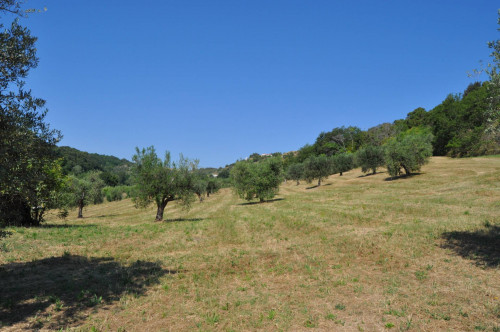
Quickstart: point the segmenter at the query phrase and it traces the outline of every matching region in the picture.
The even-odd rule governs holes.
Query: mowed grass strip
[[[174,202],[167,206],[164,222],[154,222],[155,209],[137,210],[129,199],[85,208],[83,220],[77,220],[75,211],[63,222],[50,213],[43,228],[5,228],[0,241],[0,321],[5,330],[34,329],[56,329],[112,331],[160,330],[330,330],[378,331],[383,330],[473,330],[500,331],[500,158],[476,158],[464,159],[432,158],[419,175],[392,180],[384,172],[367,176],[357,170],[330,177],[321,187],[313,188],[308,183],[285,183],[274,201],[252,205],[235,197],[228,188],[185,211]]]

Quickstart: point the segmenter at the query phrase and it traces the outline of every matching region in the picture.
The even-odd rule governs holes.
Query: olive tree
[[[299,185],[300,183],[299,181],[303,178],[304,170],[304,165],[301,163],[294,163],[296,164],[291,164],[288,168],[286,173],[286,177],[287,179],[296,181],[296,184]]]
[[[42,221],[43,210],[50,206],[61,182],[57,173],[57,157],[54,151],[55,144],[61,139],[60,133],[56,130],[51,129],[44,119],[47,113],[44,100],[33,96],[30,90],[26,88],[24,79],[28,76],[30,70],[37,67],[38,61],[36,54],[36,37],[32,36],[30,31],[15,20],[7,27],[0,23],[0,207],[0,224],[37,225]],[[0,17],[8,13],[22,15],[20,7],[21,2],[13,0],[0,0]]]
[[[170,152],[166,152],[163,160],[158,157],[153,146],[141,150],[136,147],[136,153],[133,157],[134,164],[132,169],[136,185],[134,201],[136,207],[140,207],[145,208],[154,202],[157,207],[155,221],[162,221],[165,208],[170,201],[178,200],[182,203],[184,207],[189,208],[193,200],[194,192],[193,186],[194,180],[194,172],[197,168],[197,161],[191,161],[185,158],[181,155],[178,162],[171,162]]]
[[[353,154],[349,153],[340,153],[335,155],[334,155],[331,160],[332,164],[332,173],[338,173],[341,177],[345,171],[346,172],[353,169],[354,167],[354,161]]]
[[[356,165],[360,166],[364,174],[371,170],[372,174],[376,174],[377,168],[383,166],[385,163],[384,155],[384,151],[383,147],[370,145],[365,147],[358,150],[355,155],[355,161]]]
[[[209,194],[214,194],[218,192],[221,186],[220,181],[213,177],[210,177],[207,183],[206,194],[208,198],[211,195]]]
[[[266,200],[271,199],[278,193],[280,185],[283,179],[282,172],[283,162],[281,157],[270,157],[258,162],[238,161],[231,170],[230,175],[234,191],[240,197],[247,200],[258,199],[262,202]]]
[[[395,137],[391,138],[384,146],[385,150],[385,156],[386,164],[389,174],[394,177],[402,174],[402,169],[408,175],[421,169],[421,166],[428,162],[429,159],[432,154],[432,144],[433,136],[429,129],[425,128],[415,127],[399,134]]]
[[[314,179],[318,179],[318,186],[320,186],[322,181],[328,177],[332,172],[332,164],[330,158],[324,155],[318,156],[311,156],[306,159],[303,164],[304,169],[303,174],[303,178],[310,184]]]
[[[67,177],[65,185],[60,193],[58,207],[63,210],[74,207],[78,207],[78,218],[83,218],[83,211],[84,207],[90,204],[98,204],[103,202],[103,189],[106,185],[100,176],[100,172],[96,171],[92,171],[80,177],[72,175]]]

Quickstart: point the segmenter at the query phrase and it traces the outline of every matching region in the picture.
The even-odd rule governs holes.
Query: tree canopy
[[[258,199],[262,202],[273,198],[278,193],[280,185],[283,179],[283,162],[281,157],[269,157],[258,162],[244,161],[237,162],[231,170],[231,179],[235,193],[240,197],[247,200]]]
[[[432,154],[432,143],[433,136],[429,129],[426,128],[416,127],[401,133],[395,137],[390,139],[384,146],[385,150],[385,154],[386,164],[389,174],[394,177],[402,174],[402,168],[407,176],[420,170],[422,165],[428,162],[429,158]]]
[[[51,206],[55,193],[61,185],[61,176],[54,151],[54,146],[61,138],[60,132],[52,129],[45,121],[46,113],[45,100],[32,96],[31,91],[25,88],[25,79],[31,69],[35,68],[38,63],[35,43],[37,38],[31,35],[30,31],[14,20],[10,26],[6,28],[0,24],[0,58],[0,223],[9,223],[29,225],[38,225],[43,219],[43,210]],[[21,14],[18,1],[1,0],[0,5],[0,16],[7,12]]]
[[[141,150],[136,147],[136,153],[133,157],[134,164],[133,168],[133,172],[136,185],[134,201],[137,207],[148,207],[152,202],[156,203],[157,209],[155,220],[159,221],[163,220],[164,210],[169,201],[179,200],[185,207],[189,207],[193,200],[194,190],[194,173],[197,168],[197,162],[184,158],[181,154],[178,162],[172,162],[170,153],[167,151],[163,160],[158,157],[153,146]]]

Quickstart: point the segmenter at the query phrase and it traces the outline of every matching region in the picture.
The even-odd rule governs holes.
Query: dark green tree
[[[332,166],[333,173],[338,173],[341,177],[345,171],[346,172],[353,169],[354,167],[354,161],[353,154],[351,153],[340,153],[335,155],[331,158]]]
[[[303,178],[304,174],[304,164],[300,163],[294,163],[296,164],[291,164],[288,168],[286,172],[286,177],[287,179],[296,181],[297,186],[298,185],[300,184],[300,180]]]
[[[193,186],[194,173],[197,168],[197,162],[185,158],[181,155],[179,161],[175,163],[171,161],[170,153],[167,151],[163,160],[158,157],[153,146],[140,150],[136,147],[136,153],[133,157],[134,164],[133,169],[134,179],[136,184],[134,201],[136,206],[145,208],[154,202],[157,207],[157,211],[155,221],[162,221],[165,208],[169,202],[176,200],[180,201],[184,207],[189,208],[193,200],[194,195]]]
[[[256,163],[245,161],[238,161],[231,170],[231,179],[235,193],[240,197],[247,200],[258,199],[262,202],[273,198],[278,193],[280,185],[283,179],[283,162],[281,157],[270,157]]]
[[[193,174],[193,178],[192,187],[193,191],[197,196],[200,202],[203,202],[205,194],[206,195],[207,195],[208,187],[208,177],[200,172],[196,172],[196,174]]]
[[[208,197],[212,194],[214,194],[218,192],[221,186],[220,182],[217,178],[211,177],[208,179],[206,191],[207,197]]]
[[[396,128],[394,124],[388,123],[384,123],[368,129],[365,133],[364,142],[369,145],[380,146],[384,144],[388,139],[396,134]]]
[[[378,167],[385,165],[384,152],[383,148],[379,146],[374,146],[370,145],[365,147],[358,150],[355,155],[355,164],[362,168],[362,172],[367,173],[370,169],[372,172],[372,174],[375,174]]]
[[[320,186],[322,181],[328,177],[332,172],[332,166],[331,159],[324,155],[318,156],[312,156],[306,159],[303,164],[304,169],[303,172],[303,178],[310,184],[314,179],[318,179],[318,186]]]
[[[432,153],[432,142],[433,136],[429,129],[425,128],[416,127],[403,132],[391,139],[384,145],[386,164],[389,174],[394,177],[402,174],[402,168],[406,175],[419,171],[424,164],[427,163]]]
[[[14,21],[7,29],[0,23],[0,56],[0,224],[38,225],[42,221],[44,209],[52,204],[52,200],[60,184],[59,180],[53,177],[58,173],[52,170],[57,169],[54,147],[61,137],[59,132],[51,129],[45,121],[46,112],[44,100],[32,96],[31,91],[26,89],[24,80],[30,71],[38,65],[35,43],[37,39],[33,37],[28,29],[19,25],[18,20]],[[0,15],[7,13],[22,14],[18,1],[0,0]]]

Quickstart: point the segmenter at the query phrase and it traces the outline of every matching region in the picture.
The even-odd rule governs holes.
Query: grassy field
[[[77,219],[75,210],[65,222],[51,215],[42,228],[9,228],[2,231],[0,242],[0,321],[5,331],[21,329],[103,331],[172,331],[191,330],[210,331],[291,330],[360,331],[405,330],[426,331],[500,331],[500,158],[451,159],[433,158],[420,174],[388,182],[387,173],[365,176],[358,170],[330,177],[322,187],[314,188],[307,184],[285,183],[275,200],[261,204],[247,203],[235,197],[226,189],[185,211],[173,204],[167,206],[165,222],[154,222],[155,209],[137,210],[129,200],[87,207],[82,221]]]

